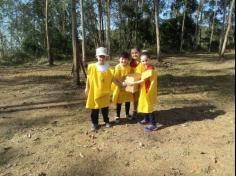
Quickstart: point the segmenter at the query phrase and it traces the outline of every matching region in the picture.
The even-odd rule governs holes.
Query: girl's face
[[[120,59],[119,60],[121,65],[124,66],[128,65],[128,58],[120,57]]]
[[[141,63],[145,66],[147,66],[149,63],[149,59],[146,55],[142,55],[141,58]]]
[[[100,55],[101,56],[97,56],[98,64],[100,65],[104,65],[105,64],[106,56]]]
[[[136,60],[139,60],[140,56],[141,53],[136,49],[131,49],[131,57]]]

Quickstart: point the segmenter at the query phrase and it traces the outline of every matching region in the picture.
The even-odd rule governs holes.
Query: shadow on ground
[[[217,116],[225,114],[225,111],[221,110],[217,110],[215,106],[211,105],[204,105],[200,106],[196,106],[177,108],[173,108],[173,109],[157,111],[155,112],[156,116],[157,122],[162,125],[159,129],[164,129],[164,128],[189,122],[207,120],[212,120],[216,118]]]
[[[206,91],[217,91],[219,95],[223,95],[221,96],[227,95],[234,96],[234,86],[233,82],[235,81],[235,76],[233,75],[226,75],[206,76],[174,76],[170,74],[165,74],[167,75],[163,75],[158,78],[159,82],[159,88],[158,93],[159,95],[163,95],[171,93],[177,94],[196,93]]]

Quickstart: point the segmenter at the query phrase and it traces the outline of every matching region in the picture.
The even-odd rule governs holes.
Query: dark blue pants
[[[130,102],[125,102],[125,111],[127,117],[129,114],[130,106]],[[117,118],[118,117],[120,117],[121,108],[122,104],[117,104],[116,109]]]
[[[98,124],[99,112],[100,109],[92,109],[91,112],[91,120],[93,124]],[[105,108],[101,108],[102,116],[103,114],[103,119],[105,123],[109,123],[109,116],[108,118],[109,108],[107,107],[103,107]]]

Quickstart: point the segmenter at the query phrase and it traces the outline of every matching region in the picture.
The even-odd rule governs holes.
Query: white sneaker
[[[107,128],[111,128],[111,127],[110,123],[106,123],[105,126]]]

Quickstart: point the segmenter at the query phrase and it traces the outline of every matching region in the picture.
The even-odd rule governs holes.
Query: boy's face
[[[141,55],[141,63],[146,66],[149,64],[149,58],[147,56],[143,55],[142,57]]]
[[[106,56],[102,55],[98,55],[100,56],[97,56],[98,64],[103,65],[105,64]]]
[[[136,49],[131,49],[131,57],[136,60],[138,60],[140,57],[140,52]]]
[[[128,58],[120,57],[120,61],[119,59],[121,65],[124,66],[128,65]]]

